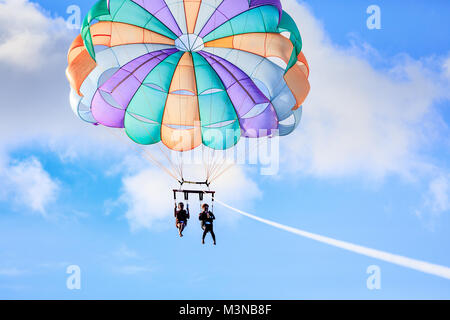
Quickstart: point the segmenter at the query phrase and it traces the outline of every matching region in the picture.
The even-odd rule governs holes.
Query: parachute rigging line
[[[147,150],[142,146],[137,144],[133,144],[127,143],[123,137],[117,133],[112,129],[105,127],[105,128],[109,129],[104,132],[107,132],[115,137],[125,145],[129,147],[131,147],[132,146],[135,151],[143,156],[148,162],[152,163],[162,170],[171,177],[177,181],[180,182],[180,178],[177,177],[175,172],[170,171],[170,170],[159,161]]]

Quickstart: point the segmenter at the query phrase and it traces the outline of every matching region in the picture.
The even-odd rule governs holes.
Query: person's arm
[[[187,219],[190,219],[190,214],[189,207],[189,203],[187,206]]]
[[[177,207],[175,204],[174,212],[174,216],[176,219],[177,215]]]
[[[214,220],[216,219],[214,214],[211,212],[210,215],[213,221]]]

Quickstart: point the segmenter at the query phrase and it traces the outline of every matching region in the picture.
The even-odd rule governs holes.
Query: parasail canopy
[[[302,105],[309,92],[309,66],[303,53],[300,33],[293,19],[283,10],[279,0],[100,0],[91,9],[85,19],[80,34],[69,49],[67,74],[71,87],[71,106],[83,121],[112,128],[122,128],[133,141],[141,145],[162,144],[174,151],[187,151],[203,146],[216,150],[224,150],[235,146],[241,138],[258,138],[276,135],[287,135],[294,131],[301,119]]]

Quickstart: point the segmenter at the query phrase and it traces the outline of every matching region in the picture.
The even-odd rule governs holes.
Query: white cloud
[[[13,148],[23,143],[28,143],[32,141],[47,141],[53,138],[58,139],[65,138],[74,131],[75,122],[70,110],[68,99],[69,90],[64,73],[66,63],[66,52],[72,37],[63,23],[46,16],[38,6],[24,0],[7,0],[0,3],[0,73],[9,75],[0,79],[0,98],[3,115],[7,120],[2,123],[1,131],[5,133],[0,138],[0,145],[3,149]]]
[[[51,19],[44,15],[41,8],[37,4],[24,0],[5,0],[0,3],[0,62],[8,63],[12,66],[27,69],[39,69],[45,62],[48,58],[48,56],[53,54],[54,44],[60,36],[60,32],[64,24],[63,19]],[[59,24],[59,28],[55,28],[55,24]]]
[[[436,132],[435,127],[439,122],[433,112],[433,104],[439,100],[449,98],[450,88],[449,82],[443,80],[443,70],[436,73],[430,65],[436,61],[417,61],[405,56],[397,57],[391,70],[379,70],[371,65],[370,60],[376,50],[359,49],[352,47],[344,48],[334,45],[328,38],[322,26],[305,5],[290,1],[283,1],[284,9],[292,15],[300,27],[304,41],[304,51],[310,63],[312,90],[304,106],[304,116],[301,129],[289,137],[283,139],[286,157],[286,163],[291,170],[321,177],[335,177],[353,175],[375,178],[381,178],[392,173],[407,176],[429,165],[421,156],[421,148],[431,143],[432,137],[429,131]]]
[[[128,205],[128,210],[126,216],[133,230],[141,228],[150,228],[155,221],[161,220],[170,217],[170,208],[173,208],[169,197],[161,197],[161,191],[166,190],[170,191],[174,186],[172,182],[163,172],[156,169],[147,169],[135,175],[127,177],[123,179],[123,195],[120,199]]]
[[[147,228],[158,227],[160,223],[169,221],[173,215],[173,205],[172,189],[179,187],[164,171],[152,168],[143,170],[133,175],[128,176],[123,179],[123,194],[120,201],[125,203],[128,208],[126,215],[132,230],[137,230],[143,228]],[[256,199],[260,198],[262,194],[258,187],[245,173],[241,168],[235,167],[229,171],[215,182],[214,189],[222,201],[228,201],[236,205],[247,207],[250,204]],[[193,177],[198,176],[200,177],[203,172],[201,168],[190,168],[189,171]],[[197,214],[198,206],[198,199],[191,199],[192,209]]]
[[[123,152],[123,149],[106,129],[92,126],[82,121],[75,116],[69,104],[70,87],[65,75],[68,48],[76,35],[74,31],[69,29],[63,18],[51,18],[37,4],[24,0],[0,0],[0,74],[7,75],[0,78],[0,101],[3,120],[0,130],[0,152],[7,153],[12,150],[31,143],[47,147],[59,154],[63,161],[75,161],[81,157],[103,157],[107,152]]]
[[[11,200],[15,203],[45,215],[47,206],[56,199],[59,189],[58,184],[43,167],[41,163],[35,158],[31,158],[20,162],[14,162],[5,167],[0,168],[0,178],[4,181],[3,197]]]

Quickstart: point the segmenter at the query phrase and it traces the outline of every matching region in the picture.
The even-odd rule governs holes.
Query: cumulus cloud
[[[35,212],[45,215],[47,206],[56,199],[59,189],[58,184],[43,167],[39,160],[35,158],[31,158],[20,162],[13,162],[7,166],[0,169],[0,177],[3,182],[3,186],[2,195],[4,199],[13,201],[16,204],[30,209]]]
[[[283,2],[285,10],[290,12],[301,28],[304,44],[304,51],[310,63],[312,91],[304,105],[304,117],[301,129],[291,136],[283,140],[291,170],[321,177],[337,177],[351,175],[358,175],[380,178],[390,174],[398,174],[406,177],[428,165],[421,157],[421,149],[424,145],[429,144],[432,137],[429,130],[439,122],[433,112],[434,103],[443,99],[449,99],[450,85],[443,77],[446,68],[436,71],[433,67],[434,61],[417,61],[405,56],[397,57],[389,70],[380,70],[371,65],[370,58],[376,50],[359,49],[352,47],[345,48],[334,45],[327,36],[322,26],[306,6],[289,0]]]
[[[25,0],[5,0],[0,2],[0,62],[6,63],[16,68],[33,69],[39,69],[45,62],[49,56],[54,54],[55,43],[61,36],[61,32],[64,27],[64,21],[61,19],[51,19],[44,15],[42,10],[39,5]]]
[[[67,51],[76,34],[70,29],[62,18],[51,18],[38,4],[25,0],[0,0],[0,74],[4,75],[0,79],[0,97],[3,121],[0,130],[0,152],[7,153],[12,150],[31,143],[49,148],[60,156],[63,161],[74,161],[83,156],[92,156],[97,153],[100,158],[104,154],[118,149],[113,137],[105,129],[86,124],[77,118],[72,111],[69,102],[69,85],[65,75],[67,64]]]
[[[70,120],[68,97],[69,92],[64,73],[66,62],[66,49],[69,45],[71,36],[65,26],[60,20],[48,18],[37,5],[25,0],[8,0],[0,2],[0,73],[7,76],[0,77],[0,99],[4,116],[9,121],[4,121],[1,128],[2,132],[9,133],[0,137],[0,143],[3,148],[16,146],[21,143],[40,139],[44,137],[48,140],[68,133],[74,125]]]

